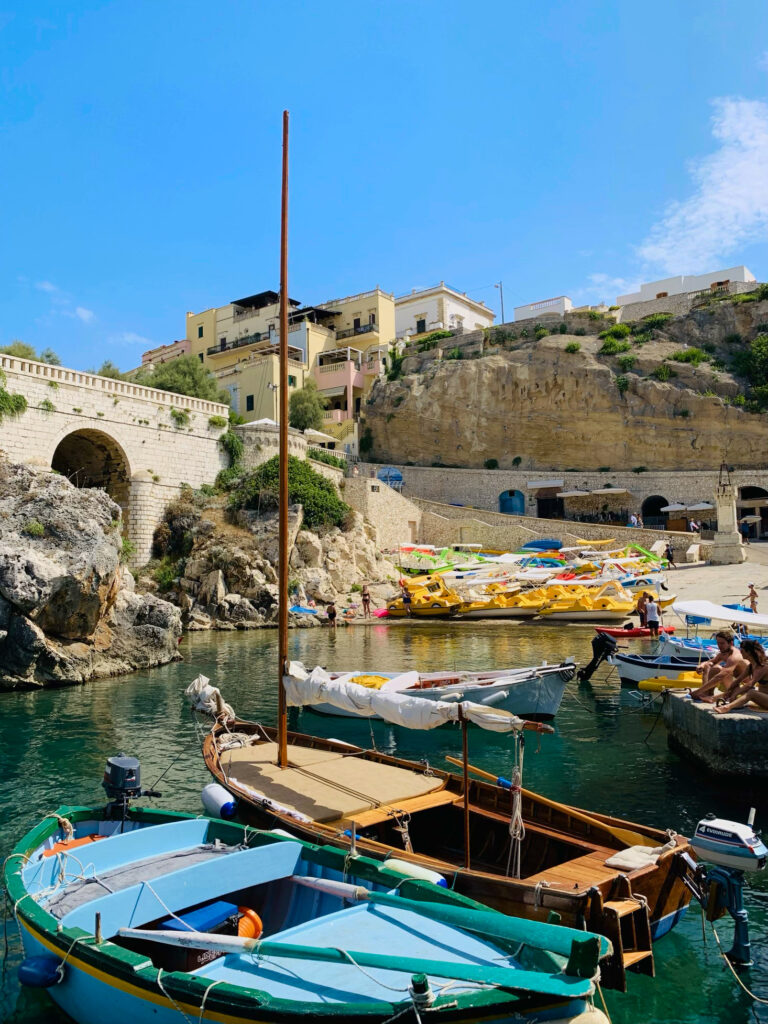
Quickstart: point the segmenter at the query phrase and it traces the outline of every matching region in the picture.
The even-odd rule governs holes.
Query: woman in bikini
[[[746,640],[742,642],[740,650],[749,667],[742,677],[743,683],[732,690],[728,690],[728,702],[714,709],[718,714],[727,713],[752,704],[763,710],[768,710],[768,657],[761,644],[755,641]]]

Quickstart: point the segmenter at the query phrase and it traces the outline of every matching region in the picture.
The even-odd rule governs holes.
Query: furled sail
[[[392,723],[419,730],[433,729],[449,722],[458,722],[463,717],[481,728],[496,732],[508,732],[526,727],[523,720],[501,709],[489,707],[468,701],[452,702],[427,700],[398,693],[351,685],[333,679],[319,665],[309,673],[301,662],[291,661],[283,678],[288,706],[299,706],[326,703],[343,710],[366,717],[377,716]]]

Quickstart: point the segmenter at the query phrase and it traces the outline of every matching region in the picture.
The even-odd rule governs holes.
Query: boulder
[[[219,569],[215,569],[206,575],[201,584],[198,595],[199,603],[205,606],[215,607],[222,602],[227,592],[223,572]]]
[[[305,567],[312,568],[316,568],[321,565],[323,553],[323,545],[316,535],[305,530],[301,530],[297,535],[295,544],[297,550]]]

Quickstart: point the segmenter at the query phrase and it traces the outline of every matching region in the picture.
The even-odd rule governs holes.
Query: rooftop
[[[421,289],[412,289],[410,292],[395,298],[396,303],[404,302],[436,292],[445,291],[454,294],[457,298],[490,312],[493,312],[482,301],[476,300],[467,296],[466,292],[462,292],[457,288],[444,284],[446,282],[442,281],[437,285]]]
[[[278,292],[271,290],[267,290],[236,300],[232,300],[232,305],[248,308],[258,309],[277,304],[279,302],[280,296]],[[299,301],[289,298],[289,306],[297,307],[301,305]]]

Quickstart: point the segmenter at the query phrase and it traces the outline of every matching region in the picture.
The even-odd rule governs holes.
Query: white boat
[[[567,684],[574,676],[575,662],[571,659],[559,664],[485,672],[457,672],[421,673],[413,671],[403,673],[383,672],[370,673],[352,672],[330,675],[335,682],[357,685],[362,690],[371,689],[434,701],[460,702],[469,701],[485,706],[492,706],[521,717],[532,718],[552,718],[558,710]],[[311,710],[324,714],[347,717],[361,717],[353,711],[341,709],[328,703],[312,703]]]

